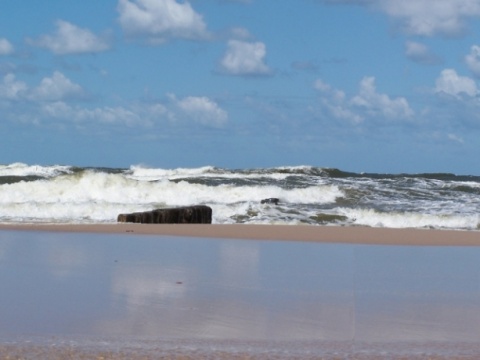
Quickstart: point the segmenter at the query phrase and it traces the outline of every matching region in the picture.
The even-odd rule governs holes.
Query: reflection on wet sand
[[[138,344],[144,351],[154,344],[163,344],[164,350],[175,344],[175,353],[199,348],[212,350],[222,347],[242,353],[246,349],[271,352],[283,350],[291,356],[299,349],[325,355],[326,350],[339,354],[375,348],[361,344],[383,344],[383,347],[409,343],[409,349],[428,344],[429,354],[442,348],[440,356],[457,347],[471,352],[480,340],[480,248],[341,245],[294,242],[223,240],[115,235],[18,232],[2,231],[0,235],[0,279],[2,286],[0,301],[0,349],[34,339],[45,339],[40,344],[50,344],[52,338],[83,348],[100,339],[106,344]]]

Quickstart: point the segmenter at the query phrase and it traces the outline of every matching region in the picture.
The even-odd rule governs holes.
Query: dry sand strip
[[[239,239],[299,241],[330,243],[393,245],[450,246],[480,246],[480,231],[441,230],[427,229],[397,229],[354,226],[349,227],[333,226],[289,225],[261,225],[239,224],[146,224],[124,223],[113,223],[109,224],[0,224],[0,230],[35,231],[60,232],[128,234],[188,237]]]

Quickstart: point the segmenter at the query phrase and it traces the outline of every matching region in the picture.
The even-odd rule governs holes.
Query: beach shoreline
[[[0,231],[28,231],[82,233],[119,234],[163,236],[234,239],[253,240],[299,241],[308,242],[375,245],[436,246],[480,246],[480,231],[470,230],[450,230],[407,228],[387,228],[356,226],[323,226],[301,225],[220,224],[148,224],[126,223],[84,224],[26,224],[15,223],[10,224],[0,224]]]
[[[391,343],[387,342],[369,343],[350,341],[323,341],[311,342],[293,341],[273,342],[228,340],[230,341],[202,340],[195,339],[189,340],[168,339],[170,340],[132,339],[68,339],[57,338],[56,343],[50,339],[38,339],[34,342],[27,340],[17,340],[9,344],[0,344],[0,357],[5,359],[12,358],[87,359],[103,359],[107,360],[122,359],[140,359],[144,360],[157,359],[227,359],[232,360],[256,359],[260,360],[267,359],[339,359],[343,358],[364,359],[384,359],[401,360],[405,359],[422,360],[440,360],[453,359],[472,360],[477,359],[480,352],[478,344],[472,343],[437,343],[407,342]]]

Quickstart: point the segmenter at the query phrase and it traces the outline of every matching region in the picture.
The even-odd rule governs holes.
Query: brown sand
[[[218,350],[214,348],[206,351],[185,350],[180,348],[173,351],[164,351],[160,349],[148,350],[137,349],[117,350],[108,350],[84,349],[78,346],[73,347],[65,346],[0,346],[0,359],[24,360],[31,359],[66,360],[157,360],[161,359],[170,360],[209,360],[213,359],[228,360],[301,360],[309,359],[322,360],[340,360],[344,359],[361,360],[478,360],[479,353],[471,350],[469,345],[454,353],[448,350],[442,353],[443,348],[438,351],[429,349],[425,351],[414,352],[402,351],[390,352],[388,348],[383,350],[377,349],[375,351],[363,350],[343,352],[342,347],[327,353],[322,352],[318,354],[314,353],[294,354],[274,350],[270,351],[266,350],[256,353],[251,351],[249,346],[247,351],[237,350]]]
[[[460,351],[458,355],[452,354],[447,350],[445,354],[437,353],[425,353],[421,351],[416,353],[390,353],[384,350],[366,351],[354,351],[346,353],[341,351],[333,351],[329,354],[323,355],[318,355],[314,353],[298,354],[293,355],[276,351],[270,351],[266,350],[255,354],[250,351],[232,350],[221,351],[213,349],[205,351],[186,351],[178,348],[170,352],[166,352],[160,349],[150,350],[134,350],[130,349],[109,351],[84,349],[80,347],[57,346],[53,347],[28,346],[0,346],[0,359],[16,359],[20,360],[33,359],[66,360],[161,360],[209,360],[213,359],[226,360],[270,360],[274,359],[285,360],[302,360],[306,359],[325,360],[340,360],[344,359],[369,360],[478,360],[478,354],[471,354],[467,345],[466,351]]]
[[[357,226],[347,227],[334,226],[288,225],[209,224],[153,224],[114,223],[110,224],[0,224],[0,230],[42,231],[55,232],[108,233],[121,234],[129,234],[216,238],[267,240],[300,241],[330,243],[339,243],[377,245],[411,245],[434,246],[480,246],[480,231],[435,230],[431,229],[402,229],[374,228]]]

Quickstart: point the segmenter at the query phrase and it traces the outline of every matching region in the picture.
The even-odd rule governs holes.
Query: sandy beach
[[[301,225],[258,225],[236,224],[148,224],[122,223],[113,223],[111,224],[0,224],[0,230],[42,231],[53,232],[107,233],[170,236],[179,236],[209,238],[264,240],[295,241],[376,245],[465,246],[480,246],[480,231],[465,231],[426,229],[401,229],[362,227],[319,226]]]

